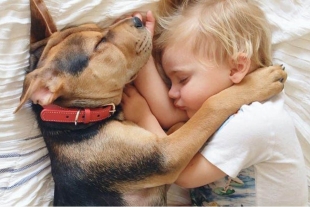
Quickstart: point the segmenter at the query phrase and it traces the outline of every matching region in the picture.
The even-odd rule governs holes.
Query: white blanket
[[[0,7],[0,133],[0,205],[5,206],[20,205],[18,206],[34,205],[45,206],[50,205],[53,197],[53,183],[50,171],[50,164],[46,148],[29,105],[24,106],[17,114],[12,114],[18,104],[25,72],[28,65],[28,60],[30,17],[29,0],[1,0]],[[284,1],[274,0],[256,0],[266,12],[273,29],[273,51],[274,63],[284,63],[289,76],[285,87],[287,108],[294,120],[299,138],[302,145],[308,169],[309,181],[310,182],[310,73],[310,0],[288,0]],[[55,0],[46,0],[47,5],[59,29],[72,25],[90,22],[99,22],[104,20],[104,24],[108,25],[121,15],[137,10],[144,11],[150,8],[156,0],[69,0],[65,1]]]

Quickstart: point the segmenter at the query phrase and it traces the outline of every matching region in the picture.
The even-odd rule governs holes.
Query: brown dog
[[[242,104],[246,104],[256,100],[263,100],[282,90],[283,84],[278,79],[286,79],[286,73],[278,67],[270,67],[246,78],[244,82],[214,96],[204,103],[201,109],[181,128],[165,138],[160,138],[128,121],[123,120],[120,104],[123,88],[125,84],[131,81],[148,59],[152,49],[151,36],[138,17],[125,19],[107,28],[100,28],[96,25],[92,24],[69,28],[58,32],[42,0],[31,0],[32,23],[31,30],[30,68],[25,78],[21,101],[16,111],[29,99],[33,101],[33,108],[35,113],[50,155],[53,176],[55,183],[54,205],[102,205],[166,205],[166,185],[174,182],[179,174],[186,166],[199,149],[229,115],[235,112]]]

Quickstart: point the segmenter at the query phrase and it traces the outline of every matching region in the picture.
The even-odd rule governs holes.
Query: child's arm
[[[152,112],[159,122],[162,127],[166,129],[170,128],[172,126],[178,122],[182,121],[186,121],[188,118],[185,112],[178,109],[174,107],[173,101],[168,96],[168,88],[160,76],[156,68],[152,55],[146,65],[142,68],[137,77],[134,81],[134,85],[140,93],[146,100]],[[145,25],[152,35],[154,34],[155,19],[152,12],[148,11],[145,18]],[[133,15],[142,18],[141,14],[137,13]]]
[[[125,118],[126,119],[131,121],[135,123],[139,126],[147,130],[156,134],[160,137],[162,137],[166,136],[166,134],[160,125],[155,117],[151,112],[149,107],[146,101],[138,92],[133,86],[129,85],[124,89],[124,91],[122,99],[122,105]]]
[[[163,128],[167,129],[176,123],[181,121],[185,121],[188,119],[186,113],[174,107],[173,101],[168,96],[168,89],[166,85],[160,76],[155,66],[154,61],[151,56],[148,63],[142,68],[134,82],[137,89],[140,93],[146,100],[152,112],[157,119],[160,124]]]
[[[215,181],[226,176],[226,174],[214,165],[211,163],[199,153],[197,153],[180,175],[175,183],[180,186],[186,188],[193,188],[202,186]]]

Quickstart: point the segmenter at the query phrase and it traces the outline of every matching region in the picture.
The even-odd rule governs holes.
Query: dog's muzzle
[[[137,17],[133,17],[134,26],[137,28],[141,28],[144,27],[144,26],[141,20]]]

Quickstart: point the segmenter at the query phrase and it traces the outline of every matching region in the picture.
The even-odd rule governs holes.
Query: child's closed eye
[[[182,77],[184,78],[180,78],[179,83],[183,83],[183,84],[187,82],[188,78],[189,77]]]

